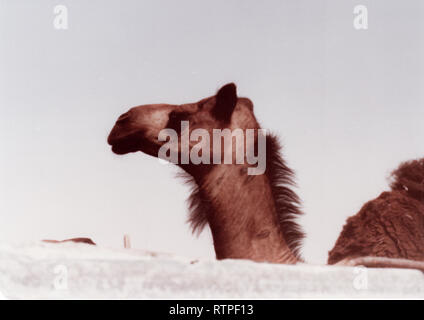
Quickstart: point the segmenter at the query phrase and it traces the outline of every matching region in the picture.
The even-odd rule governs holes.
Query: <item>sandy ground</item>
[[[72,243],[52,244],[39,242],[16,245],[0,244],[0,298],[13,299],[184,299],[206,298],[233,299],[299,299],[316,298],[320,299],[337,298],[343,299],[390,298],[424,298],[424,275],[417,270],[377,269],[307,265],[289,266],[238,260],[214,261],[203,260],[199,261],[163,254],[157,254],[131,249],[116,249]]]

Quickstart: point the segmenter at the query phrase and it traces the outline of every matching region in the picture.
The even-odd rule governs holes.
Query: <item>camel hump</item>
[[[423,203],[424,203],[424,158],[422,158],[401,163],[397,169],[392,172],[390,179],[390,187],[394,190],[400,190],[405,191],[407,195]]]
[[[356,215],[349,218],[333,249],[329,253],[328,263],[333,264],[347,258],[352,258],[368,256],[395,258],[401,258],[415,260],[424,260],[424,230],[421,225],[424,225],[424,203],[411,198],[405,190],[399,191],[383,192],[379,197],[366,203]]]
[[[91,245],[96,245],[96,244],[91,238],[87,238],[82,237],[78,238],[74,238],[62,240],[43,240],[43,242],[54,243],[72,242],[79,243],[85,243]]]

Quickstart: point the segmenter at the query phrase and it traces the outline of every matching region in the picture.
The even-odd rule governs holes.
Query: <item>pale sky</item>
[[[141,153],[119,156],[113,154],[105,140],[118,116],[133,106],[150,103],[179,103],[192,102],[214,94],[221,85],[231,81],[237,83],[239,96],[246,96],[254,102],[256,115],[263,127],[279,134],[284,145],[284,156],[297,175],[298,191],[306,215],[299,221],[307,235],[302,252],[307,262],[324,264],[347,217],[356,213],[365,202],[374,198],[387,188],[386,177],[401,161],[424,156],[424,39],[424,3],[420,0],[303,1],[195,0],[164,1],[0,0],[0,243],[88,236],[102,246],[122,247],[123,234],[130,234],[133,248],[171,253],[191,257],[215,257],[209,229],[197,239],[186,224],[188,187],[175,177],[176,167],[161,165],[156,159]],[[369,29],[356,31],[353,26],[353,7],[359,4],[367,5]],[[58,3],[68,8],[69,30],[55,30],[53,9]]]

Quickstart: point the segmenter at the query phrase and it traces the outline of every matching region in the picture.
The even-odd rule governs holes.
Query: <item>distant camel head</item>
[[[108,142],[112,147],[112,151],[117,154],[123,154],[140,151],[158,158],[159,150],[168,140],[159,136],[164,129],[171,129],[176,132],[180,143],[175,145],[175,152],[180,160],[186,155],[182,153],[190,153],[197,144],[203,142],[203,135],[195,142],[192,138],[187,140],[187,148],[183,150],[182,135],[186,135],[192,137],[192,133],[201,130],[213,138],[213,129],[242,129],[259,129],[258,124],[253,113],[253,104],[249,99],[237,97],[236,87],[232,82],[220,88],[216,95],[203,99],[197,102],[178,105],[164,104],[153,104],[134,107],[119,117],[108,138]],[[224,151],[220,148],[213,148],[211,141],[208,146],[211,163],[215,153]],[[194,168],[190,159],[187,165],[178,164],[190,173],[190,168]],[[187,125],[183,129],[182,122]]]

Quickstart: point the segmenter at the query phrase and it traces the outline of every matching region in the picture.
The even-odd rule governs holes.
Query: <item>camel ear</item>
[[[216,96],[216,106],[212,109],[212,113],[216,119],[223,121],[230,121],[232,113],[237,103],[237,97],[236,86],[234,83],[230,83],[223,86],[218,92]]]

